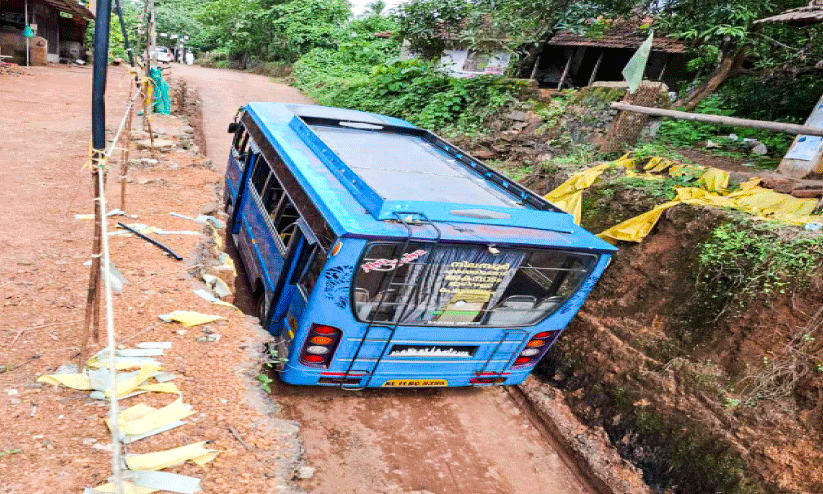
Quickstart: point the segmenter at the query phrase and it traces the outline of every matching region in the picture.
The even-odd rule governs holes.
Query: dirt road
[[[261,101],[272,101],[298,103],[312,103],[296,89],[286,85],[273,83],[265,76],[232,71],[174,64],[173,77],[181,78],[198,89],[203,105],[203,130],[206,140],[206,154],[217,167],[218,171],[224,170],[228,147],[231,139],[226,131],[227,127],[240,107],[248,102]]]
[[[283,418],[299,420],[308,464],[318,468],[313,478],[303,482],[306,489],[316,494],[363,493],[395,493],[425,490],[438,494],[449,493],[481,494],[527,492],[547,494],[572,494],[588,492],[502,389],[413,390],[401,391],[370,390],[358,393],[326,388],[302,388],[280,385],[274,388],[272,407],[280,407]],[[202,99],[208,155],[221,170],[229,141],[225,128],[239,106],[251,100],[309,102],[293,88],[271,82],[262,76],[194,67],[175,67],[174,74],[199,91]]]

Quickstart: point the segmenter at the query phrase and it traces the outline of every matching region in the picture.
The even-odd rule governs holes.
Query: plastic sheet
[[[681,201],[671,201],[656,207],[650,211],[625,221],[605,231],[598,235],[601,239],[608,241],[617,241],[640,242],[647,236],[657,223],[661,215],[669,208],[681,203]]]
[[[194,311],[178,310],[171,313],[159,315],[158,317],[165,322],[179,322],[186,327],[190,327],[205,324],[226,318],[216,315],[205,314]]]
[[[591,186],[604,171],[624,159],[621,159],[614,163],[606,163],[598,165],[573,175],[570,179],[555,189],[544,196],[544,198],[566,212],[573,215],[576,224],[580,224],[582,216],[582,194],[584,190]]]
[[[37,382],[46,383],[56,385],[62,385],[73,389],[82,390],[91,390],[93,389],[88,375],[82,374],[55,374],[53,375],[44,375],[37,378]]]
[[[127,455],[125,460],[129,469],[134,470],[160,470],[168,467],[185,463],[187,461],[191,461],[202,467],[207,463],[211,461],[219,454],[218,450],[209,449],[205,447],[207,441],[204,441],[168,450],[142,454]]]
[[[698,181],[698,185],[702,188],[710,192],[723,193],[727,191],[729,184],[730,176],[728,172],[715,168],[710,168],[702,175]]]

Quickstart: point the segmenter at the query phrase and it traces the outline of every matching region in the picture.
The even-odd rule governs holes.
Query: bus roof
[[[364,112],[319,106],[275,103],[248,103],[246,112],[282,158],[338,235],[404,238],[410,230],[400,222],[405,218],[425,220],[438,226],[442,240],[494,242],[512,244],[561,246],[578,249],[611,252],[615,248],[575,225],[571,217],[543,199],[434,135],[400,119]],[[454,224],[462,224],[462,228],[453,228]]]

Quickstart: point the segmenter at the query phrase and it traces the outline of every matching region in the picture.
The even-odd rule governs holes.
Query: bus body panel
[[[259,281],[267,292],[273,291],[284,264],[284,258],[277,246],[276,238],[272,236],[259,202],[253,192],[249,192],[240,205],[241,209],[238,219],[240,226],[240,245],[246,247],[239,249],[243,258],[244,266],[251,266],[252,270],[246,269],[249,276],[252,290],[256,290],[261,287],[255,286]]]
[[[346,239],[339,253],[328,261],[307,304],[312,310],[304,311],[305,304],[301,304],[299,313],[292,308],[297,327],[289,352],[291,356],[299,355],[312,324],[330,325],[342,330],[342,338],[330,367],[322,369],[298,363],[293,357],[280,374],[283,381],[292,384],[321,384],[320,380],[371,374],[370,387],[381,386],[388,381],[407,379],[442,379],[450,386],[466,386],[480,375],[506,378],[494,384],[518,384],[526,378],[534,366],[512,367],[512,363],[533,335],[547,331],[556,333],[549,346],[554,343],[582,305],[609,263],[610,256],[603,255],[580,289],[556,312],[535,326],[524,328],[401,326],[394,327],[389,323],[375,323],[370,329],[368,324],[355,320],[350,299],[350,287],[359,256],[367,242],[359,239]],[[470,353],[470,357],[430,358],[424,357],[392,356],[392,350],[415,346],[447,349],[460,348]],[[356,354],[358,359],[351,364]],[[367,334],[367,341],[361,343]],[[374,367],[379,358],[380,364]]]

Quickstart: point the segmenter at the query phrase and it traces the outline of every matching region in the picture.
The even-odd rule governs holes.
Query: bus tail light
[[[342,331],[338,328],[326,325],[313,324],[309,331],[300,354],[300,363],[312,367],[325,368],[329,367],[336,350],[342,337]]]
[[[513,367],[522,367],[535,364],[542,358],[550,346],[556,333],[552,331],[545,331],[535,334],[518,356],[513,363]]]

